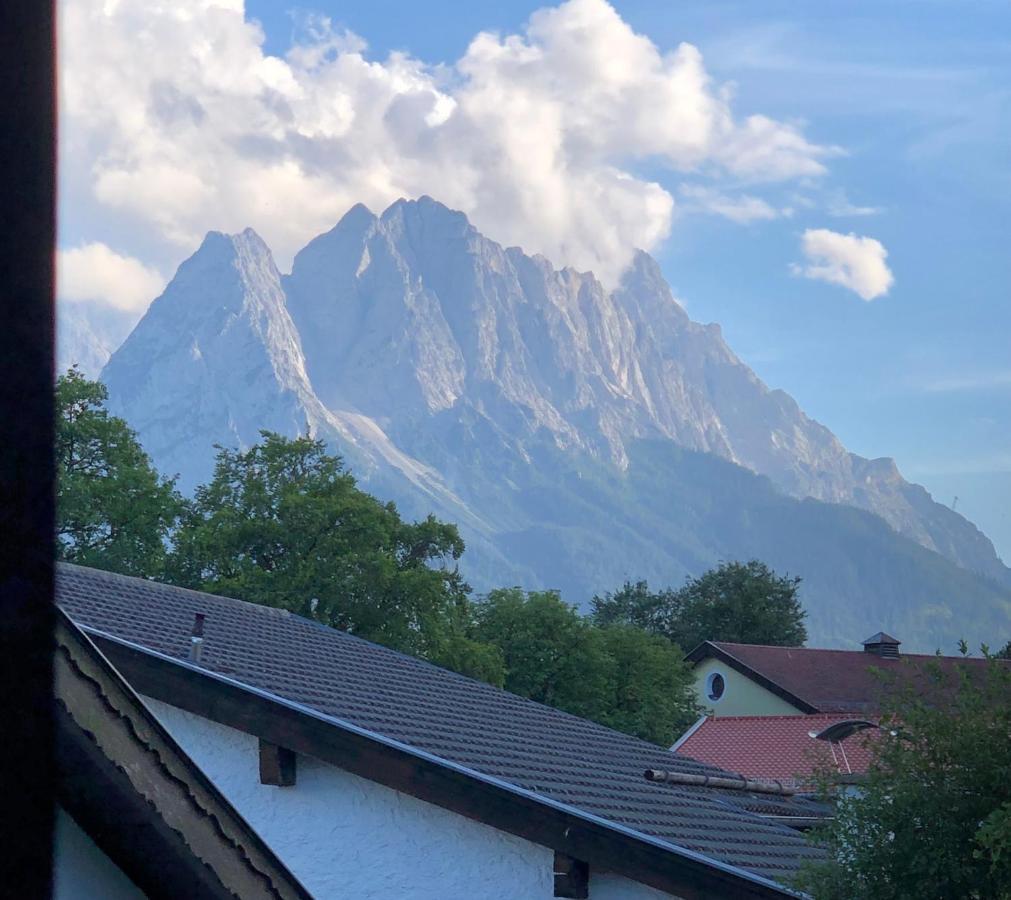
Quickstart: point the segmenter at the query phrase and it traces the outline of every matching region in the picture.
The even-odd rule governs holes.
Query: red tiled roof
[[[870,729],[858,733],[835,745],[809,736],[849,717],[837,715],[812,714],[791,716],[725,716],[705,718],[676,749],[678,753],[740,774],[749,778],[777,780],[786,783],[809,783],[813,775],[825,765],[844,774],[866,772],[872,757],[871,747],[876,730]]]
[[[893,672],[901,679],[921,681],[927,689],[926,665],[933,662],[952,674],[957,667],[966,667],[971,671],[979,671],[986,661],[981,658],[946,657],[904,654],[897,658],[889,658],[861,651],[836,650],[741,644],[724,642],[705,642],[687,657],[695,662],[708,657],[724,658],[750,676],[756,675],[767,682],[766,686],[808,712],[834,713],[839,712],[871,713],[880,710],[880,700],[887,683],[882,681],[881,673]]]

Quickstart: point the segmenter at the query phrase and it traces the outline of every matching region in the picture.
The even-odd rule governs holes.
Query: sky
[[[771,386],[785,389],[857,454],[895,457],[903,474],[979,524],[1011,563],[1011,58],[1011,5],[1003,0],[854,0],[803,4],[770,0],[499,2],[320,2],[297,8],[267,0],[61,0],[60,302],[102,326],[134,322],[207,230],[259,230],[285,270],[294,252],[360,200],[377,212],[399,196],[430,195],[466,212],[487,236],[616,281],[635,248],[650,250],[694,319],[719,322],[731,347]]]

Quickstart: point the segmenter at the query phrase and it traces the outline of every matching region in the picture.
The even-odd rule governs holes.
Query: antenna
[[[952,511],[956,511],[957,504],[959,499],[957,495],[953,497],[953,500],[951,506]]]

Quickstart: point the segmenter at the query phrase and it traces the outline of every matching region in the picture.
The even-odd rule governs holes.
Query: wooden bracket
[[[259,764],[260,782],[264,784],[284,787],[296,785],[296,755],[294,751],[266,741],[261,738],[259,742]]]
[[[588,863],[569,856],[557,850],[554,855],[554,896],[564,898],[576,898],[582,900],[589,897],[589,868]]]

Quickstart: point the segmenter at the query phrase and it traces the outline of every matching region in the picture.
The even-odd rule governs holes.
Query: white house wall
[[[188,754],[317,899],[335,898],[439,900],[546,900],[553,896],[553,853],[549,849],[404,794],[306,756],[297,757],[297,784],[291,787],[265,786],[259,780],[257,738],[155,700],[144,698],[154,713]],[[637,882],[615,875],[591,872],[590,900],[653,900],[670,897]]]
[[[92,840],[64,810],[58,808],[56,817],[53,876],[53,900],[144,900],[145,896],[128,877]]]

